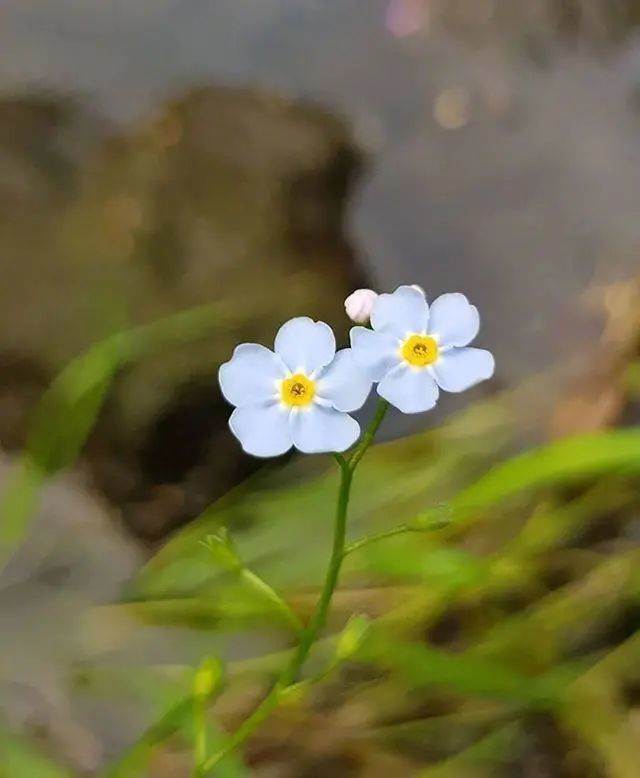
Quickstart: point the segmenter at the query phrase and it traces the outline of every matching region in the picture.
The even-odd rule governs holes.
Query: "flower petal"
[[[328,325],[323,322],[315,321],[308,317],[299,317],[287,321],[279,330],[275,339],[275,349],[292,373],[301,372],[308,374],[330,363],[335,355],[336,345],[334,333]]]
[[[273,398],[277,391],[275,383],[287,374],[286,367],[280,358],[270,350],[260,344],[241,344],[235,349],[231,359],[220,367],[218,378],[223,395],[232,404],[238,406],[259,403]]]
[[[372,382],[364,371],[358,367],[354,360],[352,349],[343,349],[337,353],[332,363],[324,368],[317,381],[317,392],[319,397],[329,400],[338,411],[348,412],[357,410],[363,405],[371,389]]]
[[[438,387],[427,369],[416,370],[404,365],[400,365],[383,379],[378,386],[378,394],[404,413],[416,413],[428,411],[435,406],[439,395]]]
[[[482,381],[491,377],[494,373],[495,363],[493,355],[488,350],[473,348],[454,348],[441,354],[437,362],[432,365],[433,374],[439,386],[444,390],[450,392],[461,392]]]
[[[465,346],[473,340],[478,333],[480,322],[478,310],[475,306],[471,305],[465,295],[458,293],[448,293],[440,296],[431,304],[429,323],[429,334],[437,335],[440,346]]]
[[[390,333],[403,340],[409,334],[426,332],[429,316],[429,307],[421,290],[411,286],[401,286],[391,294],[382,294],[377,297],[371,316],[371,323],[374,331]]]
[[[257,457],[269,457],[281,455],[290,449],[293,443],[289,423],[290,411],[277,402],[270,402],[257,405],[246,406],[235,409],[229,420],[229,425],[234,435],[240,442],[245,452]]]
[[[292,413],[290,421],[290,426],[294,444],[301,452],[308,453],[342,452],[349,448],[358,438],[360,434],[360,426],[351,416],[328,407],[317,404],[313,404],[310,408]]]
[[[399,364],[401,360],[399,351],[401,343],[397,337],[388,333],[375,332],[363,327],[355,327],[351,329],[350,338],[354,362],[359,368],[367,373],[368,377],[373,381],[380,381],[388,372]]]

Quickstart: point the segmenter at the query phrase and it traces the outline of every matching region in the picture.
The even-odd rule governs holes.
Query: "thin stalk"
[[[309,625],[303,633],[297,650],[290,664],[283,674],[281,681],[285,686],[295,682],[299,672],[312,647],[325,623],[331,600],[336,587],[344,554],[347,516],[353,474],[353,470],[346,464],[341,466],[341,480],[338,498],[334,530],[333,546],[322,592]]]
[[[137,742],[127,749],[103,774],[103,778],[129,778],[134,775],[140,775],[150,752],[155,746],[163,742],[177,731],[191,714],[192,706],[192,696],[187,696],[171,707],[160,719],[147,729]]]
[[[274,589],[261,578],[247,568],[242,568],[240,575],[244,582],[266,599],[293,629],[297,634],[301,634],[304,629],[303,625],[297,616],[283,599]]]
[[[206,762],[208,749],[207,742],[206,701],[196,695],[193,699],[193,715],[194,737],[194,763],[192,773],[192,778],[200,778],[202,771],[201,765]]]
[[[355,448],[347,461],[351,470],[355,470],[360,461],[372,443],[376,434],[389,407],[389,403],[383,399],[379,399],[375,414],[360,442]]]
[[[207,711],[208,703],[215,693],[220,690],[223,679],[223,669],[221,663],[216,659],[209,657],[202,662],[193,679],[193,717],[194,739],[194,763],[192,773],[192,778],[202,778],[202,765],[206,762],[208,753],[207,722]]]
[[[350,544],[345,548],[344,557],[366,546],[388,538],[407,533],[418,532],[424,533],[427,528],[402,524],[380,532],[366,536]]]
[[[354,552],[362,548],[385,539],[404,534],[413,533],[419,533],[423,534],[434,531],[446,528],[451,524],[450,520],[444,519],[440,521],[434,521],[430,524],[414,525],[404,523],[380,532],[365,536],[353,542],[345,547],[344,554],[345,557]]]
[[[228,740],[226,744],[208,759],[202,766],[201,776],[207,776],[223,758],[243,744],[269,716],[278,705],[284,691],[295,683],[304,664],[325,623],[344,557],[348,509],[352,483],[355,469],[371,444],[389,405],[386,401],[380,400],[376,413],[360,442],[348,457],[337,454],[336,459],[340,468],[341,476],[335,518],[332,551],[321,594],[308,627],[302,632],[298,646],[291,660],[267,695],[253,712]]]

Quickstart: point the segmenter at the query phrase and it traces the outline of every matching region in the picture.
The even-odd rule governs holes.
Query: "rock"
[[[0,152],[15,164],[14,176],[2,193],[5,207],[0,215],[0,236],[12,271],[0,290],[0,355],[28,360],[34,372],[49,376],[97,339],[123,324],[147,322],[205,302],[236,301],[242,316],[238,327],[221,329],[205,341],[167,352],[128,369],[119,381],[88,450],[96,482],[116,503],[126,505],[128,521],[144,535],[155,536],[189,517],[248,472],[248,461],[226,429],[227,409],[216,388],[216,369],[239,341],[270,342],[282,321],[302,313],[330,322],[344,339],[348,325],[341,303],[358,278],[350,248],[342,235],[343,204],[358,169],[358,156],[343,123],[312,105],[296,104],[262,92],[209,87],[195,90],[165,106],[151,119],[128,132],[116,132],[68,102],[30,98],[0,102]],[[0,434],[15,443],[24,420],[14,418]],[[28,137],[16,145],[14,130],[26,128]]]
[[[103,747],[84,719],[73,691],[70,674],[75,663],[84,662],[91,653],[85,626],[87,608],[119,598],[122,584],[139,568],[142,561],[140,549],[118,526],[113,513],[101,499],[91,493],[78,475],[67,475],[50,484],[41,494],[41,506],[24,543],[0,575],[0,630],[3,636],[0,647],[0,711],[4,720],[13,731],[36,733],[46,746],[64,760],[83,770],[94,770],[103,758]],[[11,469],[9,459],[0,455],[0,491]]]

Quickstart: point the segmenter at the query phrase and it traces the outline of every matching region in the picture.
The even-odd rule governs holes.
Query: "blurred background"
[[[291,456],[265,464],[244,455],[226,427],[229,410],[217,390],[216,371],[239,341],[271,342],[280,323],[302,313],[330,322],[345,345],[349,328],[342,301],[357,286],[389,291],[402,283],[419,283],[431,299],[445,291],[464,291],[482,312],[480,344],[496,354],[496,377],[464,396],[444,395],[435,412],[414,418],[388,414],[378,445],[358,471],[350,534],[381,531],[428,511],[447,517],[448,527],[373,544],[348,558],[327,631],[310,665],[321,668],[351,613],[370,616],[373,635],[311,691],[282,708],[217,774],[224,776],[423,776],[427,778],[635,778],[640,737],[640,431],[640,284],[640,3],[635,0],[215,0],[48,0],[3,0],[0,9],[0,656],[0,775],[10,778],[190,775],[192,670],[208,655],[224,660],[228,684],[210,709],[211,743],[236,727],[262,697],[294,639],[278,611],[215,561],[199,541],[226,525],[248,566],[276,587],[303,621],[311,614],[328,555],[336,481],[331,458]]]

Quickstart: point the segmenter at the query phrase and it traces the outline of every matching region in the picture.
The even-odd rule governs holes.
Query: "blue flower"
[[[286,322],[277,333],[273,351],[259,344],[242,344],[236,348],[230,361],[222,365],[219,372],[219,382],[224,396],[235,408],[229,420],[230,428],[246,452],[258,457],[279,456],[294,446],[305,453],[341,452],[353,445],[360,435],[360,426],[348,413],[362,407],[369,393],[372,381],[355,365],[351,348],[336,352],[335,337],[329,325],[301,316]]]
[[[495,365],[493,355],[488,351],[467,346],[479,332],[479,313],[463,294],[453,293],[441,295],[429,306],[422,291],[418,287],[401,286],[393,294],[381,294],[375,302],[371,316],[371,329],[355,326],[351,331],[351,343],[354,359],[373,381],[378,383],[377,393],[404,413],[416,413],[426,411],[434,407],[438,399],[440,389],[450,392],[461,392],[493,375]]]

